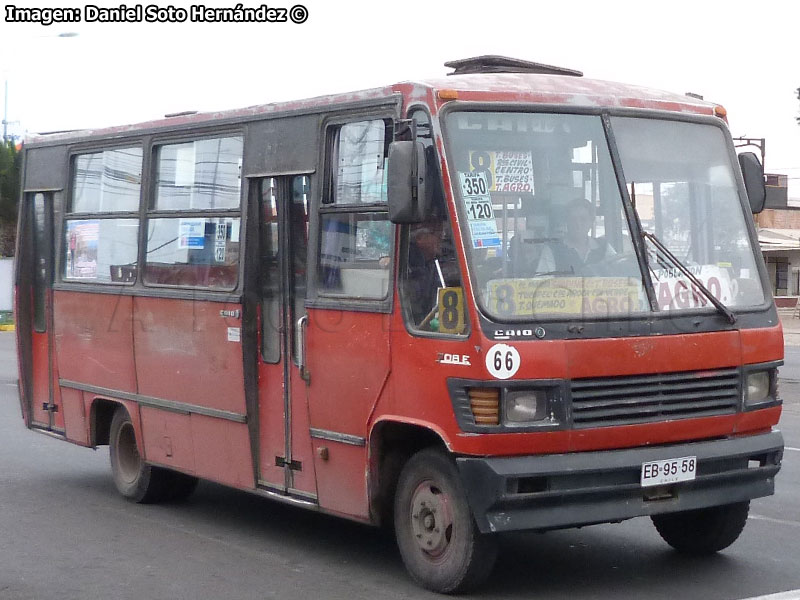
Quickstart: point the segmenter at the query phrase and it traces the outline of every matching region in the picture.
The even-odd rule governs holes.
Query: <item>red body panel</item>
[[[229,340],[228,328],[242,328],[239,319],[220,316],[220,310],[237,310],[239,306],[207,301],[136,297],[134,301],[134,318],[133,336],[136,355],[136,373],[139,394],[245,415],[245,406],[241,342]]]
[[[255,487],[250,446],[246,425],[196,414],[184,415],[142,406],[141,415],[145,455],[148,461],[196,475],[235,487],[251,489]]]
[[[31,415],[33,424],[42,427],[49,427],[50,416],[48,411],[43,408],[49,401],[49,391],[50,387],[48,362],[49,346],[49,333],[40,333],[33,331],[31,335],[32,344],[31,344],[33,368],[32,373],[32,406]]]
[[[79,445],[87,446],[90,445],[88,420],[84,402],[84,392],[73,389],[64,388],[61,391],[64,425],[67,439]]]
[[[259,396],[259,479],[271,486],[281,488],[285,487],[285,468],[276,465],[275,457],[281,457],[285,455],[285,417],[284,394],[285,387],[284,376],[284,366],[282,361],[276,364],[264,363],[259,356],[258,392]]]
[[[306,384],[300,376],[299,369],[291,357],[285,357],[282,352],[280,362],[274,364],[266,363],[259,357],[258,378],[259,418],[259,479],[273,488],[277,487],[285,490],[287,481],[284,467],[276,465],[276,457],[286,458],[286,434],[284,392],[288,388],[291,415],[290,419],[291,453],[292,460],[302,463],[302,469],[292,471],[290,484],[291,490],[297,491],[316,496],[317,490],[313,452],[309,432],[309,416]],[[289,360],[289,382],[284,381],[284,363]]]
[[[311,428],[366,438],[368,421],[379,398],[387,396],[384,392],[390,368],[390,315],[329,310],[309,310],[309,323],[307,329],[307,362],[312,382],[308,389],[310,422]],[[315,458],[320,506],[328,510],[360,518],[367,518],[369,514],[366,489],[366,452],[364,447],[357,447],[337,442],[314,440],[314,448],[327,447],[329,459],[323,460],[316,453]]]
[[[131,296],[111,294],[98,294],[86,292],[54,291],[54,324],[56,353],[58,360],[58,374],[60,379],[127,392],[136,392],[136,378],[134,370],[134,353],[131,320],[133,300]]]
[[[191,422],[191,415],[169,412],[145,406],[140,408],[141,416],[142,438],[144,449],[144,455],[147,460],[155,463],[174,468],[193,474],[197,472],[195,462]]]

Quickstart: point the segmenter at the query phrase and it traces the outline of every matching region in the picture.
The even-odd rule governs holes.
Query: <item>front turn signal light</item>
[[[471,388],[467,391],[470,403],[470,408],[476,425],[499,425],[500,419],[500,388]]]

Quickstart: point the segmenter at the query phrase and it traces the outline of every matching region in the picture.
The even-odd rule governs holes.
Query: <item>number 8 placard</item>
[[[461,334],[465,332],[466,326],[463,291],[461,287],[448,287],[439,289],[438,296],[439,332],[451,334]]]

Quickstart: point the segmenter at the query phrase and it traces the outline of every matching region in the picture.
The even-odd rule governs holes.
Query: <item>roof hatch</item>
[[[576,70],[496,55],[484,55],[476,57],[445,62],[444,66],[455,69],[447,75],[490,73],[526,73],[573,76],[582,77],[584,73]]]

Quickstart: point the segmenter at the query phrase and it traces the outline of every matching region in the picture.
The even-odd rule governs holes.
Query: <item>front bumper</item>
[[[779,471],[784,447],[782,434],[777,430],[766,434],[690,443],[619,450],[500,458],[482,458],[462,457],[456,460],[472,511],[482,533],[528,530],[545,530],[619,521],[633,517],[696,509],[733,503],[774,494],[774,476]],[[640,484],[641,465],[648,461],[697,456],[696,480],[651,488],[642,488]]]

